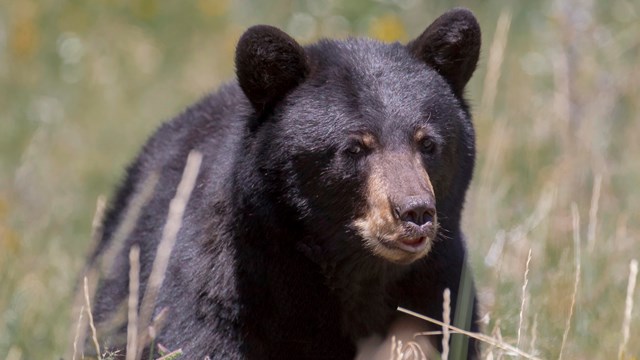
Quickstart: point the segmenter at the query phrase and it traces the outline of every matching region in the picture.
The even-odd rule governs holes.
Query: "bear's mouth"
[[[414,253],[418,253],[423,250],[427,245],[427,236],[412,238],[404,238],[400,239],[396,242],[399,248],[408,252]]]
[[[387,238],[383,237],[378,237],[377,242],[383,246],[389,249],[395,249],[404,251],[408,253],[414,254],[418,254],[425,250],[426,247],[432,242],[433,236],[425,235],[420,236],[403,236],[392,239]]]
[[[372,224],[369,222],[363,222],[355,224],[366,248],[367,248],[375,255],[383,259],[394,263],[406,265],[411,263],[427,255],[437,237],[438,229],[438,224],[435,215],[433,220],[420,226],[406,223],[401,224],[395,219],[389,219],[392,221],[385,221],[373,222],[373,226],[366,226]]]
[[[395,239],[390,239],[382,237],[379,237],[376,242],[380,245],[390,250],[401,251],[411,254],[419,254],[423,252],[429,246],[432,241],[431,237],[425,236],[420,237],[403,237]]]
[[[365,238],[365,243],[372,251],[376,255],[383,258],[388,261],[399,264],[409,264],[427,255],[430,250],[435,238],[435,233],[433,234],[418,236],[403,236],[392,238],[379,236],[374,239],[369,238]]]

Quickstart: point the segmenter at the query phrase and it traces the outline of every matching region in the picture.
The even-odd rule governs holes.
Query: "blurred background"
[[[640,290],[627,297],[631,261],[640,256],[640,0],[544,0],[527,2],[416,0],[242,0],[136,1],[115,0],[0,0],[0,359],[47,359],[64,357],[76,325],[70,314],[73,295],[90,241],[91,223],[98,196],[111,195],[125,168],[155,127],[234,76],[233,51],[240,34],[249,26],[260,22],[279,26],[304,44],[322,37],[366,36],[386,41],[407,41],[421,33],[440,13],[454,6],[466,6],[476,13],[483,30],[483,50],[477,72],[467,88],[478,135],[478,163],[466,207],[465,224],[471,263],[485,313],[485,332],[543,358],[589,359],[638,358],[640,351]],[[486,345],[487,358],[500,355]],[[629,316],[624,313],[636,302]]]

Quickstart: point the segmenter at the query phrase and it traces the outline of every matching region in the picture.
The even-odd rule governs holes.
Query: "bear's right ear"
[[[304,49],[292,38],[282,31],[274,27],[265,25],[258,25],[250,28],[242,35],[236,49],[235,64],[239,85],[257,112],[262,113],[269,110],[291,90],[297,86],[305,79],[309,72],[308,62]]]

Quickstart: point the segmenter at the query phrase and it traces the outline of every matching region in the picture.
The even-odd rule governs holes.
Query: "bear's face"
[[[285,176],[299,180],[291,185],[297,194],[297,204],[302,213],[309,214],[309,224],[322,224],[321,231],[337,227],[336,232],[351,230],[375,254],[395,262],[410,262],[427,254],[437,232],[437,198],[448,191],[447,186],[456,171],[454,167],[443,165],[456,162],[454,157],[458,150],[458,137],[469,118],[443,78],[425,64],[413,58],[404,46],[361,41],[348,47],[340,43],[326,43],[308,50],[311,56],[323,57],[305,83],[294,89],[278,112],[279,120],[273,126],[277,134],[276,147],[287,153],[280,153],[281,164],[291,160],[291,172]]]
[[[246,33],[238,47],[237,65],[240,84],[256,110],[256,121],[249,125],[259,143],[259,166],[275,185],[282,201],[295,211],[305,228],[305,233],[322,240],[327,247],[357,251],[364,247],[377,256],[395,263],[408,264],[427,254],[438,233],[438,216],[446,218],[452,190],[456,191],[456,178],[461,176],[457,163],[473,164],[473,129],[460,94],[476,64],[479,46],[479,28],[467,10],[455,10],[442,16],[417,39],[408,45],[384,44],[370,40],[324,41],[303,49],[285,34],[274,28],[262,27]],[[266,72],[260,78],[245,67],[250,65],[254,71],[262,66]],[[252,50],[249,64],[245,64],[247,49]],[[273,53],[261,60],[255,60],[269,50]]]

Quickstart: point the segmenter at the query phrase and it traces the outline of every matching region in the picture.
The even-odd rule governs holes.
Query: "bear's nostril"
[[[421,226],[431,221],[432,221],[433,217],[429,215],[426,211],[419,210],[413,211],[414,210],[403,213],[400,217],[401,221],[408,222]]]
[[[414,224],[420,226],[432,222],[436,211],[432,201],[428,198],[414,197],[408,197],[402,206],[400,206],[399,217],[401,221]]]
[[[410,222],[415,223],[421,222],[420,216],[417,212],[413,210],[409,210],[401,216],[401,219],[406,222]]]

